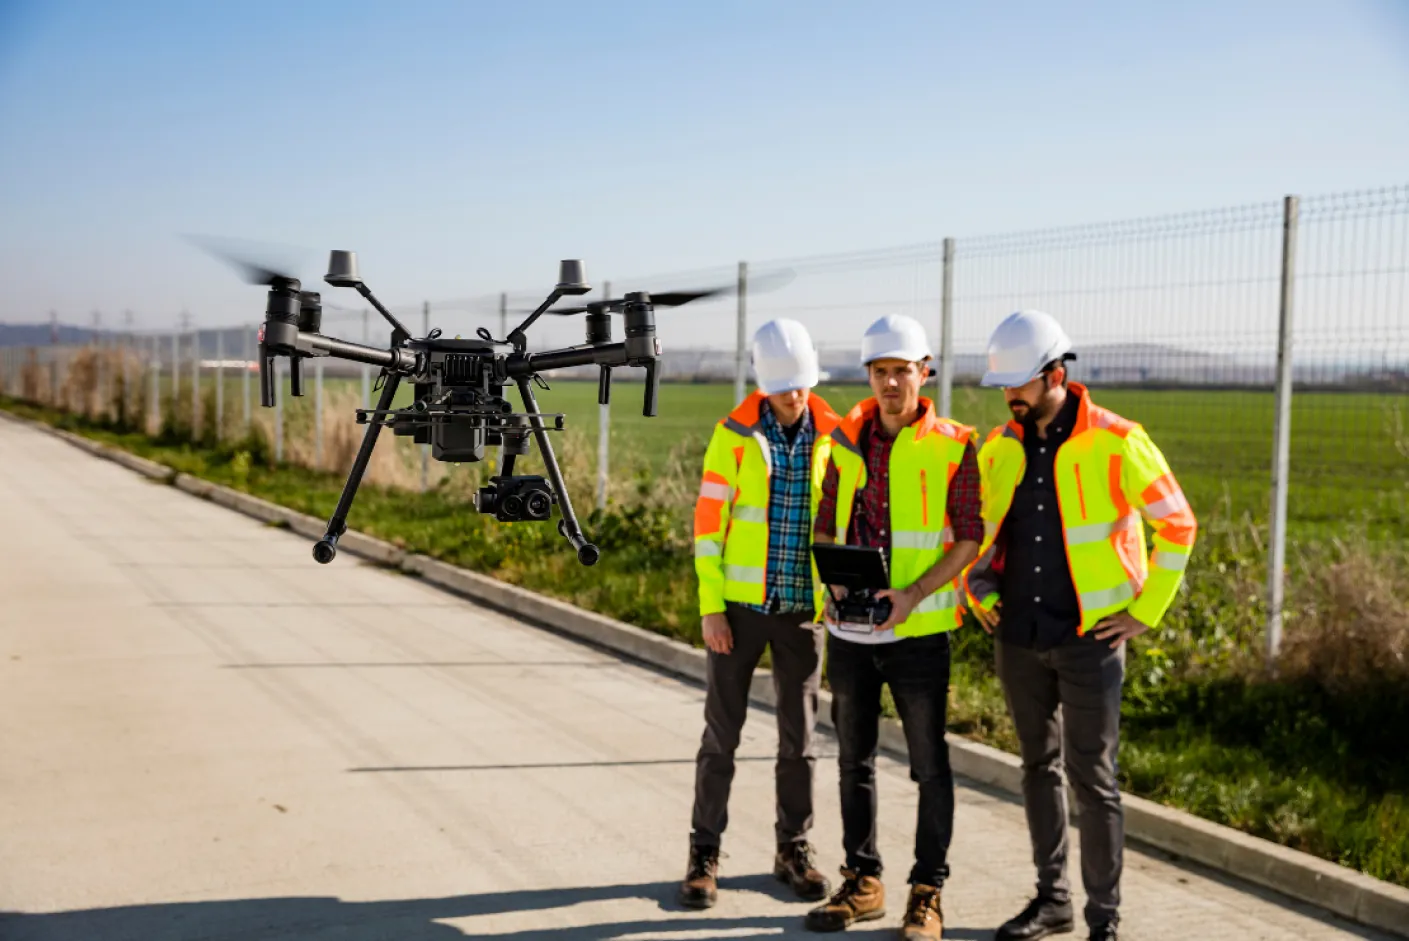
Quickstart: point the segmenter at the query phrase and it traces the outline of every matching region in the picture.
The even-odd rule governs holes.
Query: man
[[[932,400],[920,395],[931,355],[924,329],[912,318],[889,315],[871,325],[862,340],[862,357],[874,396],[854,407],[832,434],[813,540],[882,548],[887,556],[891,587],[879,593],[893,604],[890,618],[876,627],[838,622],[828,589],[818,588],[818,608],[824,608],[828,634],[828,676],[833,695],[833,719],[838,739],[844,851],[843,883],[828,902],[808,913],[807,926],[818,931],[838,930],[885,915],[882,862],[877,846],[876,769],[882,685],[888,683],[906,733],[912,779],[920,786],[914,862],[908,878],[911,887],[900,935],[907,940],[940,939],[943,926],[941,891],[949,872],[947,857],[953,829],[954,789],[945,736],[950,666],[949,632],[961,624],[959,575],[977,556],[982,537],[975,430],[937,414]]]
[[[1025,806],[1037,875],[1037,897],[995,935],[1001,941],[1026,941],[1073,930],[1074,920],[1066,871],[1068,811],[1060,769],[1063,765],[1078,799],[1083,884],[1088,897],[1084,913],[1092,941],[1116,941],[1124,830],[1116,764],[1126,641],[1157,625],[1179,589],[1197,532],[1194,516],[1165,459],[1141,426],[1096,405],[1084,385],[1068,380],[1065,362],[1075,358],[1069,338],[1053,318],[1039,311],[1021,311],[1006,318],[991,335],[984,386],[1002,387],[1014,419],[991,432],[978,456],[983,478],[984,551],[965,578],[969,603],[990,634],[996,632],[996,666],[1021,745]],[[1153,552],[1146,558],[1143,519],[1154,528]]]
[[[840,418],[813,389],[819,378],[816,350],[805,328],[797,321],[781,319],[765,324],[753,338],[752,357],[758,388],[716,426],[704,460],[703,477],[695,513],[695,553],[703,634],[708,657],[705,727],[698,755],[688,871],[680,889],[681,903],[703,909],[716,903],[718,859],[741,730],[746,719],[751,680],[765,648],[770,647],[779,737],[776,767],[776,852],[773,874],[806,900],[825,898],[831,886],[815,866],[808,835],[813,822],[814,732],[819,694],[823,632],[815,620],[810,537],[821,465],[816,459],[816,442],[834,429]]]

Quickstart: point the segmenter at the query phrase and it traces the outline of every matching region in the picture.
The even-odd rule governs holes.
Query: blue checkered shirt
[[[770,612],[812,612],[814,605],[810,550],[811,540],[810,502],[811,498],[810,471],[815,429],[810,410],[805,410],[801,425],[792,443],[766,400],[760,406],[760,424],[770,449],[770,490],[768,514],[769,542],[765,579],[766,593],[764,605],[747,605],[756,610]]]

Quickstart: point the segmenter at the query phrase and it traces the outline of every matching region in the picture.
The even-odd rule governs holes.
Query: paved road
[[[694,750],[700,733],[701,690],[623,662],[343,556],[327,568],[312,563],[306,541],[164,487],[40,433],[0,421],[0,834],[0,938],[122,941],[273,938],[430,941],[468,936],[524,939],[800,938],[804,903],[787,899],[770,880],[772,715],[756,710],[749,719],[733,804],[721,903],[707,914],[677,910],[672,897],[685,860]],[[1134,939],[1378,938],[1241,885],[1132,850],[1128,855],[1125,936]],[[1024,901],[1032,882],[1020,806],[1000,794],[960,787],[952,881],[946,891],[947,938],[982,939]],[[916,805],[905,768],[884,759],[881,776],[882,849],[890,865],[891,916],[852,935],[891,937],[898,922]],[[816,836],[829,871],[841,862],[834,746],[824,739]]]

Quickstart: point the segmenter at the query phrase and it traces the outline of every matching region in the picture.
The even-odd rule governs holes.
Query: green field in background
[[[1301,536],[1314,536],[1365,523],[1376,536],[1398,535],[1409,523],[1409,396],[1372,393],[1299,392],[1294,398],[1291,453],[1292,483],[1288,512]],[[1091,393],[1097,402],[1144,425],[1159,445],[1201,517],[1226,513],[1266,520],[1269,510],[1275,397],[1267,391],[1096,389]],[[647,465],[659,469],[676,453],[691,467],[699,464],[714,423],[734,406],[731,384],[663,384],[656,418],[641,415],[643,386],[636,382],[617,382],[612,389],[610,453],[612,467]],[[595,382],[557,381],[535,392],[542,411],[564,413],[573,438],[585,436],[596,447],[599,421]],[[972,387],[956,387],[951,417],[986,431],[1007,418],[1007,410],[999,391]],[[361,396],[358,379],[326,379],[325,398],[328,408],[352,407]],[[822,385],[816,390],[839,411],[845,411],[870,392],[861,385]],[[289,427],[310,427],[313,387],[311,369],[304,399],[285,399]],[[226,379],[226,421],[238,421],[242,407],[241,378]],[[412,387],[403,383],[395,404],[408,405]],[[253,409],[259,409],[255,384]]]

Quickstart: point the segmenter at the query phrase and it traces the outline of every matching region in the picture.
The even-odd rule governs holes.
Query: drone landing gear
[[[561,509],[561,518],[558,524],[558,532],[566,538],[576,551],[581,564],[590,566],[597,562],[600,554],[598,548],[588,541],[577,520],[545,428],[531,386],[531,379],[522,376],[516,382],[536,440],[551,484]]]
[[[335,510],[323,539],[316,543],[313,550],[314,560],[321,564],[328,564],[335,558],[337,541],[346,530],[346,519],[355,495],[373,452],[382,424],[371,420],[367,429]],[[383,414],[390,409],[401,378],[397,372],[390,372],[381,392],[377,406],[377,414]]]

